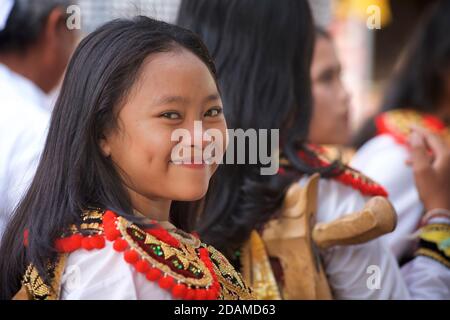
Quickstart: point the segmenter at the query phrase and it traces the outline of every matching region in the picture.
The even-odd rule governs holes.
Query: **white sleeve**
[[[19,123],[10,119],[11,122],[7,128],[3,127],[0,132],[5,134],[4,138],[0,143],[0,150],[3,152],[0,158],[1,169],[0,176],[0,237],[3,230],[10,218],[12,211],[21,199],[31,182],[36,170],[44,145],[47,134],[47,130],[49,122],[49,114],[42,112],[32,112],[34,113],[24,115]],[[10,128],[9,132],[5,132]]]
[[[157,283],[148,281],[143,274],[136,272],[133,267],[124,260],[123,253],[116,252],[112,247],[112,242],[106,241],[105,248],[98,250],[89,251],[81,249],[70,254],[67,260],[61,283],[61,293],[60,298],[63,300],[172,300],[171,293],[160,288]]]
[[[413,246],[411,235],[416,229],[423,213],[424,209],[415,186],[414,176],[411,168],[404,163],[409,157],[409,153],[406,147],[395,142],[395,141],[390,135],[382,135],[374,138],[369,141],[357,152],[352,161],[351,166],[360,171],[385,187],[389,194],[389,199],[396,210],[398,217],[397,226],[395,231],[381,238],[389,244],[389,246],[398,260],[407,255],[412,255],[409,251]]]
[[[434,299],[439,300],[443,299],[450,300],[450,269],[442,264],[427,257],[419,256],[414,259],[403,266],[401,270],[404,279],[410,291],[411,296],[415,299]]]
[[[421,256],[416,257],[400,269],[395,258],[385,242],[381,239],[375,239],[364,244],[349,246],[337,246],[321,252],[322,259],[329,283],[333,291],[333,296],[338,299],[450,299],[450,269],[430,258]],[[317,222],[328,222],[342,216],[362,209],[368,199],[350,187],[329,179],[321,179],[319,183]],[[301,185],[306,182],[306,177],[300,180]]]

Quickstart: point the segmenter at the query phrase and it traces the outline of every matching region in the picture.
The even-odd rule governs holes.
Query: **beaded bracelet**
[[[427,225],[431,219],[436,218],[445,218],[449,220],[449,224],[450,222],[450,210],[445,209],[441,208],[436,208],[427,212],[422,218],[420,224],[421,227]]]

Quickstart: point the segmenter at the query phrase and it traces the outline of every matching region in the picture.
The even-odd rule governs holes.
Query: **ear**
[[[102,136],[99,141],[99,145],[102,153],[105,157],[110,157],[111,155],[111,147],[109,142],[107,138],[103,135]]]
[[[59,7],[55,7],[50,13],[47,18],[44,28],[44,34],[45,40],[49,43],[53,44],[59,40],[59,33],[61,32],[61,28],[65,28],[66,27],[64,23],[65,19],[65,13],[63,12],[63,8]]]

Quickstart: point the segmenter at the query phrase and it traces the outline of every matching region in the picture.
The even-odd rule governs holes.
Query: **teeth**
[[[215,161],[214,160],[213,158],[209,158],[205,159],[180,159],[172,160],[171,162],[178,165],[181,164],[211,164]]]

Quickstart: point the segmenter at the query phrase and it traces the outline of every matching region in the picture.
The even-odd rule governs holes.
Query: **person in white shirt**
[[[47,94],[56,87],[65,69],[76,42],[76,32],[69,30],[66,26],[66,8],[71,2],[67,0],[44,0],[38,1],[16,0],[0,0],[0,7],[0,240],[11,214],[30,182],[35,170],[44,143],[51,110]]]
[[[411,257],[411,244],[414,240],[413,235],[417,228],[424,211],[424,205],[419,196],[415,183],[412,169],[405,163],[409,157],[409,148],[408,137],[412,126],[422,127],[445,137],[450,142],[450,38],[447,33],[450,28],[450,1],[439,1],[420,26],[409,45],[406,52],[387,89],[381,112],[366,123],[354,139],[354,143],[358,150],[351,162],[352,166],[374,179],[385,187],[389,194],[389,198],[398,213],[398,225],[394,232],[383,237],[393,251],[397,259],[402,263]]]

